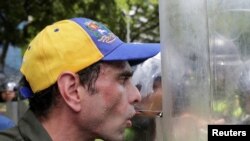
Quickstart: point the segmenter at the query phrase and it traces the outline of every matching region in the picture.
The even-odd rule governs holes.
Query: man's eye
[[[127,76],[123,76],[123,78],[122,76],[120,80],[123,85],[127,83],[130,79],[132,77]]]

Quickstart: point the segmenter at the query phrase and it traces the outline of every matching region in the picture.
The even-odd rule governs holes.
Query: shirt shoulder
[[[0,141],[27,141],[29,140],[24,140],[19,131],[17,127],[13,127],[13,128],[8,129],[0,132]]]

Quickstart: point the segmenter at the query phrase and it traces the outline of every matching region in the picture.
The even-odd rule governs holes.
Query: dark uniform
[[[41,124],[35,116],[29,109],[20,120],[19,119],[18,125],[10,129],[0,132],[0,141],[52,141],[51,137],[48,134]]]

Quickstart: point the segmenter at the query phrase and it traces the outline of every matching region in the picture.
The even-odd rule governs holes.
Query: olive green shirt
[[[48,134],[41,124],[35,116],[29,109],[19,121],[17,125],[17,126],[14,127],[10,129],[0,132],[0,141],[52,141],[51,137]]]

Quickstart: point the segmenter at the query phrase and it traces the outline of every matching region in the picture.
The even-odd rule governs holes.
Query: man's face
[[[10,101],[12,101],[16,96],[15,91],[7,90],[3,92],[2,93],[1,95],[3,100],[7,102]]]
[[[87,126],[88,130],[92,130],[92,132],[101,138],[108,140],[116,141],[123,140],[124,136],[124,132],[126,127],[132,126],[131,119],[135,114],[134,104],[141,100],[140,94],[136,87],[132,84],[131,79],[132,74],[130,65],[126,62],[114,62],[112,63],[104,63],[101,65],[101,69],[95,85],[96,92],[94,94],[90,94],[86,97],[86,101],[84,101],[82,107],[84,107],[84,113],[81,115],[88,124]]]
[[[139,116],[153,117],[160,116],[162,113],[162,86],[161,79],[157,80],[154,80],[152,89],[154,90],[146,95],[147,96],[142,97],[142,99],[140,103],[136,104],[137,114]]]

